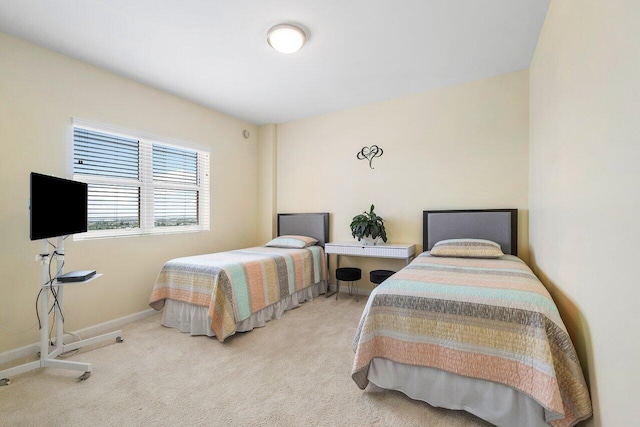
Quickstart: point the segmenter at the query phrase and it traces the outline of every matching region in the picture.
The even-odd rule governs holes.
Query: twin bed
[[[481,211],[424,211],[424,249],[428,251],[415,258],[413,262],[378,286],[369,297],[353,343],[355,354],[352,377],[362,390],[371,382],[380,388],[400,391],[414,399],[425,401],[434,406],[468,411],[498,426],[570,426],[591,416],[591,402],[577,356],[557,309],[546,289],[517,254],[517,210],[485,210]],[[495,247],[485,241],[496,242]]]
[[[362,390],[370,383],[380,388],[400,391],[412,398],[440,407],[466,410],[491,423],[502,426],[570,426],[591,415],[591,402],[576,353],[555,305],[547,291],[527,266],[517,256],[517,210],[483,210],[479,211],[424,211],[424,249],[428,251],[416,257],[412,263],[375,288],[367,302],[353,344],[355,355],[352,378]],[[322,249],[328,238],[329,214],[282,214],[278,216],[278,236],[310,236],[318,243],[301,249],[267,246],[173,260],[164,266],[155,284],[150,304],[158,310],[164,308],[162,324],[193,334],[215,336],[221,341],[237,332],[253,329],[327,290],[326,258]],[[450,239],[483,239],[494,242],[492,246],[478,240],[443,242]]]
[[[327,286],[326,258],[323,248],[328,239],[329,213],[278,214],[278,237],[264,246],[211,254],[173,259],[164,265],[156,280],[150,299],[150,306],[157,310],[163,310],[162,324],[195,335],[214,336],[221,342],[233,334],[264,326],[271,319],[278,318],[287,310],[297,307],[302,303],[326,292]]]

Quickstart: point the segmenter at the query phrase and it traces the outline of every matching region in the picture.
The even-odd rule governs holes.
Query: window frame
[[[74,180],[89,184],[139,187],[139,228],[99,230],[89,230],[85,233],[75,234],[73,240],[84,240],[104,238],[149,235],[156,235],[210,231],[210,150],[187,143],[118,128],[111,126],[92,123],[72,118],[71,135],[71,170]],[[139,161],[138,165],[139,179],[97,176],[74,173],[74,156],[75,152],[74,133],[76,128],[105,133],[116,136],[138,140]],[[154,207],[154,191],[156,189],[194,190],[198,192],[197,211],[197,224],[174,226],[155,226]],[[155,182],[153,176],[153,144],[197,152],[197,184]]]

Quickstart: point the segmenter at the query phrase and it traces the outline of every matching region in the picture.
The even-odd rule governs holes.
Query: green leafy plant
[[[352,232],[352,236],[361,240],[366,237],[370,237],[375,240],[379,237],[385,242],[387,242],[387,237],[383,218],[377,215],[374,211],[374,205],[372,204],[369,212],[364,211],[363,213],[356,216],[352,219],[350,226]]]

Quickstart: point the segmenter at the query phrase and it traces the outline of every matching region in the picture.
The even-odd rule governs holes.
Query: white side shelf
[[[96,273],[95,275],[88,279],[83,281],[69,282],[59,282],[58,280],[54,281],[51,285],[45,285],[42,287],[48,287],[52,286],[56,287],[74,285],[79,285],[86,284],[98,278],[103,276],[103,274],[101,273]]]

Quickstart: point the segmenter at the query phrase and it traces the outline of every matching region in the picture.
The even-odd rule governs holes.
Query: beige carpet
[[[413,401],[399,392],[360,390],[350,377],[353,355],[351,344],[365,301],[341,295],[341,300],[318,298],[284,314],[281,319],[269,322],[266,327],[238,334],[221,345],[215,338],[194,337],[161,326],[159,314],[123,327],[125,342],[86,348],[68,359],[93,363],[92,377],[83,382],[75,382],[78,373],[59,369],[40,369],[14,377],[10,386],[0,387],[0,425],[14,426],[161,425],[253,426],[264,425],[293,426],[308,425],[331,426],[397,426],[401,425],[444,426],[488,426],[484,422],[464,412],[432,408],[427,403]]]

